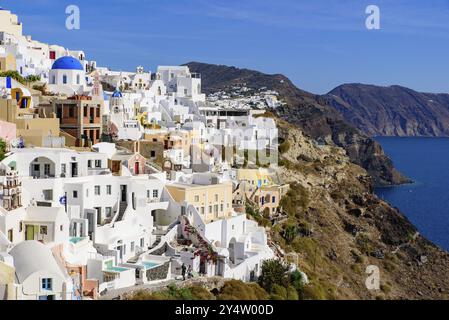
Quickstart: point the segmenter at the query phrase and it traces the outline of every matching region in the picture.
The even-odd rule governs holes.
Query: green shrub
[[[289,141],[285,140],[287,141],[285,141],[279,145],[279,149],[278,147],[280,153],[283,154],[289,151],[289,150],[291,146],[289,142]]]
[[[5,158],[5,154],[6,152],[7,146],[6,142],[2,139],[0,137],[0,161],[1,161]]]
[[[288,276],[287,272],[289,271],[289,265],[275,259],[265,260],[262,264],[262,269],[261,274],[259,278],[259,285],[267,291],[271,293],[274,285],[285,286],[288,282]]]

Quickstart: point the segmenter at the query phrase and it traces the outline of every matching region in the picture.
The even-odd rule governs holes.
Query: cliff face
[[[210,93],[221,91],[228,91],[236,85],[244,85],[248,87],[257,89],[263,87],[277,91],[286,105],[274,111],[279,117],[298,126],[308,135],[317,140],[344,148],[352,161],[366,169],[372,175],[375,185],[389,185],[409,182],[409,180],[396,170],[391,161],[384,153],[381,146],[375,141],[362,133],[356,128],[350,124],[333,108],[327,104],[327,99],[302,90],[296,87],[289,79],[282,75],[269,75],[255,71],[226,66],[192,62],[187,64],[192,72],[202,73],[203,82],[203,92]]]
[[[309,276],[310,284],[305,290],[305,296],[310,299],[449,299],[449,255],[422,237],[404,215],[376,197],[373,193],[370,177],[366,171],[352,162],[341,148],[332,146],[319,147],[295,126],[282,120],[277,120],[281,139],[289,142],[289,148],[282,156],[282,166],[278,172],[285,181],[292,183],[293,187],[282,203],[284,211],[288,214],[288,219],[271,228],[271,238],[287,252],[297,254],[300,268]],[[380,274],[380,290],[369,290],[365,285],[368,275],[365,270],[369,266],[378,267]]]
[[[369,136],[449,136],[449,94],[442,94],[420,93],[404,87],[398,86],[383,87],[371,85],[357,84],[345,84],[334,89],[327,95],[323,97],[327,103],[340,112],[347,121]]]

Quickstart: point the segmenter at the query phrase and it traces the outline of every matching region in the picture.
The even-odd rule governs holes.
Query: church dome
[[[52,70],[59,70],[57,69],[66,70],[77,70],[84,71],[84,69],[82,65],[79,60],[71,56],[65,56],[58,59],[53,63]]]
[[[112,95],[113,98],[122,98],[122,94],[119,90],[115,90]]]

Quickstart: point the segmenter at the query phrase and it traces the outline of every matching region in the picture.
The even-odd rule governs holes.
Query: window
[[[97,107],[96,110],[96,117],[99,118],[100,116],[100,107]]]
[[[183,205],[181,208],[181,215],[185,215],[186,213],[186,209]]]
[[[65,175],[66,173],[66,164],[61,164],[61,175]]]
[[[276,198],[274,195],[272,198],[272,203],[275,203],[276,202]]]
[[[107,195],[111,195],[112,193],[112,186],[111,185],[107,185],[106,187],[106,191]]]
[[[195,202],[199,202],[199,197],[200,196],[196,195],[195,194],[194,199]]]
[[[220,211],[223,212],[224,210],[224,206],[222,203],[220,206]]]
[[[214,212],[215,216],[218,216],[218,205],[215,205],[214,208]]]
[[[13,229],[9,229],[8,232],[8,240],[11,242],[13,242]]]
[[[95,167],[97,168],[101,168],[101,160],[95,160]],[[98,134],[97,137],[98,139]]]
[[[89,189],[86,189],[86,197],[89,197]]]
[[[135,242],[131,242],[131,252],[134,252],[135,246]]]
[[[74,107],[70,106],[69,109],[69,118],[74,118],[75,114],[75,110]]]
[[[212,213],[212,206],[209,206],[209,212],[207,213]]]
[[[63,229],[63,225],[60,225],[60,230],[62,233]]]
[[[80,75],[78,74],[76,78],[77,79],[77,83],[79,86],[80,82]]]
[[[112,213],[112,207],[106,207],[105,209],[105,213],[107,217],[111,217]]]
[[[144,238],[141,238],[140,241],[140,247],[142,247],[143,249],[144,245]]]
[[[147,190],[147,197],[149,200],[150,196],[150,190]]]
[[[50,190],[43,190],[44,198],[44,200],[48,201],[52,201],[53,199],[53,189],[48,189]]]
[[[63,75],[63,84],[67,84],[67,75]]]
[[[47,235],[47,226],[40,226],[40,234],[43,235]]]
[[[72,193],[73,197],[74,198],[78,198],[78,193],[75,189]]]
[[[153,191],[153,198],[158,198],[158,190],[156,189],[154,190]]]
[[[44,175],[49,176],[50,174],[50,164],[44,164]]]
[[[100,191],[100,186],[95,186],[94,189],[94,194],[96,195],[100,195],[101,191],[100,193],[101,189]]]
[[[41,289],[44,290],[52,291],[52,279],[50,278],[42,278],[41,281]]]
[[[92,168],[92,160],[88,160],[88,168]]]
[[[204,215],[205,213],[205,207],[203,207],[205,206],[201,207],[201,214]]]
[[[219,201],[218,200],[218,194],[215,194],[215,202]]]

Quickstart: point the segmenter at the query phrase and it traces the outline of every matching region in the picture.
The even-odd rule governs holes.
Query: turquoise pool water
[[[69,239],[70,242],[74,244],[76,244],[81,241],[85,239],[84,237],[73,237]]]
[[[142,262],[142,265],[144,265],[146,269],[150,269],[155,267],[159,264],[158,263],[150,262]]]
[[[128,270],[127,268],[117,267],[109,267],[104,271],[115,272],[123,272]]]

